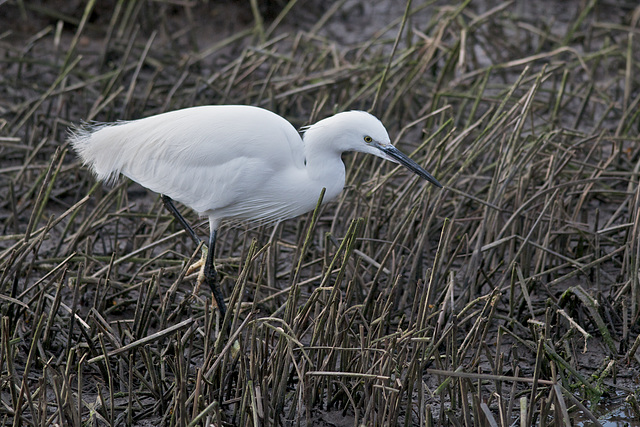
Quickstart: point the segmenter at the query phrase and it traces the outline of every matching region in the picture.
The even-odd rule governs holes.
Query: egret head
[[[435,178],[407,156],[392,145],[387,131],[381,121],[374,116],[364,111],[350,111],[340,113],[320,121],[308,128],[305,134],[305,140],[310,136],[320,138],[321,134],[324,143],[331,144],[333,148],[340,152],[355,151],[371,154],[401,165],[438,187],[443,187]]]

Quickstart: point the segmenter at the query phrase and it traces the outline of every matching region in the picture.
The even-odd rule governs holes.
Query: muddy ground
[[[0,330],[0,420],[7,425],[640,425],[640,338],[640,196],[638,183],[640,167],[640,7],[632,1],[458,2],[270,1],[163,2],[150,0],[126,2],[0,1]],[[218,339],[216,312],[206,291],[193,292],[194,277],[186,268],[201,255],[154,194],[125,179],[110,185],[99,184],[68,146],[68,129],[82,122],[130,120],[180,108],[209,104],[251,104],[274,110],[299,128],[340,110],[369,110],[384,122],[394,143],[437,177],[446,187],[441,191],[380,160],[353,154],[344,155],[348,179],[342,195],[317,213],[278,224],[225,224],[220,232],[217,265],[231,314],[226,319],[240,352]],[[203,238],[208,232],[206,222],[183,206],[179,207]]]

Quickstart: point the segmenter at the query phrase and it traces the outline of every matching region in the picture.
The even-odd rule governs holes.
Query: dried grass
[[[527,3],[502,2],[487,10],[476,3],[410,2],[394,16],[380,16],[380,5],[353,8],[340,0],[325,8],[291,1],[268,20],[255,0],[244,25],[240,5],[150,1],[88,2],[82,14],[46,3],[18,1],[1,4],[0,167],[0,313],[0,419],[3,425],[181,425],[561,425],[638,421],[640,270],[640,153],[639,10],[624,2],[569,2],[549,20],[552,10],[539,11]],[[186,269],[200,254],[154,196],[127,181],[108,189],[96,183],[66,146],[66,131],[71,122],[136,118],[183,107],[211,103],[257,104],[282,114],[299,127],[342,109],[369,109],[382,118],[399,145],[447,186],[441,191],[380,160],[360,155],[347,155],[348,184],[340,199],[309,216],[270,227],[227,226],[220,232],[218,264],[229,305],[230,340],[218,340],[217,317],[205,292],[195,296]],[[218,14],[222,6],[241,15],[236,22]]]

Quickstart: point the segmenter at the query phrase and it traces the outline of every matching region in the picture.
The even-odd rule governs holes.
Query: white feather
[[[293,126],[280,116],[261,108],[246,106],[202,106],[169,112],[138,120],[80,127],[72,132],[70,139],[72,146],[100,180],[113,181],[120,173],[153,191],[164,194],[190,207],[200,214],[208,217],[213,228],[223,219],[266,221],[275,221],[290,218],[312,210],[316,204],[322,188],[326,188],[325,202],[335,198],[344,186],[345,172],[341,154],[346,151],[359,151],[390,159],[381,149],[390,145],[388,133],[378,119],[362,111],[344,112],[328,118],[306,128],[303,140]]]

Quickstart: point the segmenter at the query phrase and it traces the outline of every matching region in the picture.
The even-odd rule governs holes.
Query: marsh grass
[[[625,3],[572,2],[549,23],[548,12],[509,1],[484,9],[477,3],[410,2],[394,16],[380,16],[378,6],[348,9],[345,2],[307,6],[291,1],[264,20],[260,3],[252,1],[248,14],[238,5],[186,4],[155,1],[88,2],[82,13],[45,3],[19,1],[1,4],[0,187],[0,311],[0,419],[4,425],[523,425],[567,425],[638,420],[640,197],[638,10]],[[361,155],[347,155],[347,187],[339,199],[306,216],[273,226],[231,225],[220,230],[218,263],[230,310],[225,320],[231,339],[219,340],[218,319],[207,292],[193,293],[194,278],[185,271],[201,254],[154,196],[126,180],[108,188],[96,182],[67,146],[66,131],[71,123],[137,118],[177,108],[208,104],[251,104],[269,108],[301,126],[340,110],[369,108],[384,121],[398,145],[446,185],[441,191],[382,161]],[[206,236],[206,225],[186,208],[185,215]],[[240,17],[231,23],[225,15],[237,11]]]

